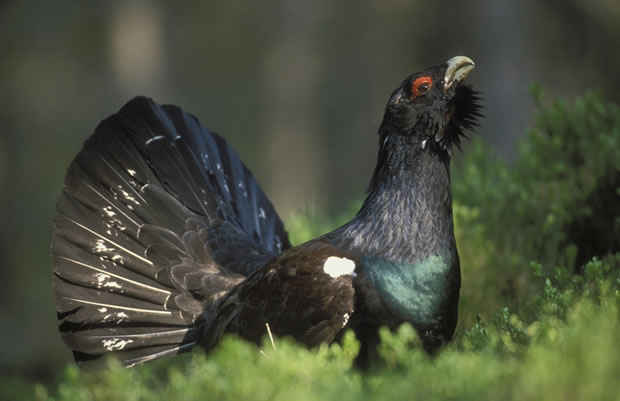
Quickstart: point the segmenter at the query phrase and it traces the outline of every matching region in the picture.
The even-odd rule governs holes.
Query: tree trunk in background
[[[501,156],[509,159],[515,157],[515,143],[522,135],[526,126],[530,126],[533,106],[527,86],[533,83],[532,79],[534,49],[526,44],[523,37],[532,37],[528,30],[528,12],[522,3],[509,0],[499,0],[495,1],[483,1],[474,7],[478,13],[479,18],[483,21],[480,25],[483,29],[475,30],[482,57],[474,60],[478,65],[476,73],[485,81],[484,99],[485,115],[483,123],[487,134],[485,138]],[[501,31],[501,35],[493,33]]]
[[[281,215],[285,216],[291,212],[303,210],[308,206],[323,207],[324,199],[319,192],[324,183],[321,134],[318,126],[319,116],[317,90],[321,76],[319,56],[312,41],[312,33],[318,6],[314,3],[306,3],[302,1],[282,2],[273,9],[278,15],[274,17],[273,39],[260,68],[260,88],[263,97],[262,112],[264,130],[267,134],[262,151],[268,179],[264,184],[265,190]]]
[[[126,95],[128,100],[139,94],[143,94],[157,99],[163,96],[163,81],[166,58],[164,48],[164,38],[161,11],[160,7],[154,3],[144,2],[118,2],[113,12],[114,16],[110,19],[109,36],[109,49],[111,66],[116,75],[119,90]]]

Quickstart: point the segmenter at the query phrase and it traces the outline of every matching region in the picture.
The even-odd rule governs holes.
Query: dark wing
[[[357,258],[324,242],[310,242],[284,252],[259,271],[249,277],[221,300],[212,316],[205,316],[207,322],[201,344],[207,349],[211,348],[224,333],[235,333],[250,341],[259,342],[267,332],[267,324],[275,336],[292,336],[298,341],[311,347],[324,342],[329,343],[346,327],[354,312],[355,295],[353,285],[353,280],[359,267]]]
[[[60,329],[66,344],[73,349],[78,361],[89,360],[109,351],[122,351],[121,359],[128,365],[189,349],[196,341],[195,318],[247,276],[290,245],[283,224],[251,173],[243,164],[234,150],[220,137],[201,126],[195,117],[174,106],[160,106],[149,99],[140,97],[132,100],[116,114],[101,122],[68,169],[63,190],[56,208],[51,252]]]

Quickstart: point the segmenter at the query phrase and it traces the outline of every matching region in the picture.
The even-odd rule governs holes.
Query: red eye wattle
[[[412,87],[412,93],[413,97],[418,97],[416,96],[422,95],[426,93],[431,89],[432,85],[432,81],[431,77],[427,76],[422,77],[418,78],[413,82]]]

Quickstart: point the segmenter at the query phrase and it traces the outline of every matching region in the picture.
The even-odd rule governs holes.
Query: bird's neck
[[[442,343],[452,335],[456,320],[458,296],[460,284],[459,263],[453,228],[448,154],[433,143],[423,148],[413,136],[382,136],[377,165],[369,187],[368,195],[361,209],[353,220],[324,238],[341,248],[358,255],[361,265],[355,284],[359,303],[357,307],[363,316],[372,316],[369,321],[378,321],[391,327],[406,321],[413,322],[422,333],[425,346],[431,347]]]
[[[382,135],[378,160],[370,183],[367,197],[355,219],[345,226],[341,234],[350,249],[368,256],[378,256],[397,262],[413,263],[433,255],[451,253],[454,245],[450,182],[449,158],[445,151],[431,147],[430,142],[424,149],[415,135]]]

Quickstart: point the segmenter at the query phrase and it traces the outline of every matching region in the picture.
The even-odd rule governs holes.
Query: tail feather
[[[97,257],[103,262],[107,261],[122,266],[126,269],[151,279],[155,278],[155,271],[152,262],[143,255],[143,246],[133,237],[126,234],[120,230],[110,228],[109,224],[97,214],[91,212],[84,206],[70,199],[62,197],[57,207],[57,214],[55,220],[55,235],[52,243],[53,255],[57,254],[56,248],[61,248],[66,252],[70,252],[71,248],[83,250]],[[55,266],[55,271],[60,271]],[[59,209],[63,211],[61,215]]]
[[[93,354],[74,350],[73,353],[75,360],[82,364],[87,363],[91,364],[100,360],[103,355],[114,355],[118,357],[125,367],[132,367],[147,362],[164,357],[189,352],[193,347],[197,345],[196,341],[192,341],[180,343],[159,345],[151,345],[132,349],[127,347],[131,340],[117,340],[113,339],[107,340],[102,341],[107,341],[104,354],[96,353]]]
[[[128,367],[130,367],[164,357],[178,354],[190,351],[197,344],[195,341],[185,342],[186,343],[140,348],[126,352],[124,363]]]
[[[192,324],[192,317],[177,309],[164,309],[163,305],[159,305],[129,297],[124,294],[112,293],[105,290],[83,287],[61,280],[56,280],[55,291],[68,294],[57,298],[57,306],[64,312],[72,312],[61,314],[63,324],[78,325],[80,329],[100,324],[116,327],[143,325],[155,325],[186,326]],[[69,328],[61,324],[61,328]]]
[[[89,362],[109,353],[115,353],[124,364],[129,366],[191,349],[196,343],[201,331],[199,316],[269,258],[290,245],[282,223],[256,181],[235,152],[222,138],[202,127],[194,117],[173,106],[160,106],[145,98],[136,98],[100,124],[68,169],[64,188],[57,205],[52,243],[52,260],[60,333],[78,362]]]
[[[57,267],[57,277],[65,282],[75,285],[89,288],[102,289],[111,293],[121,293],[125,296],[164,306],[166,308],[172,307],[170,303],[172,290],[155,281],[133,272],[120,265],[99,258],[61,239],[57,244],[58,253],[52,256],[52,264]]]
[[[88,350],[92,354],[101,354],[111,351],[121,349],[127,351],[139,348],[160,346],[175,345],[181,344],[197,330],[194,328],[187,328],[153,327],[147,332],[141,327],[128,327],[116,329],[103,329],[99,328],[83,330],[77,335],[63,336],[67,344],[74,349]]]

